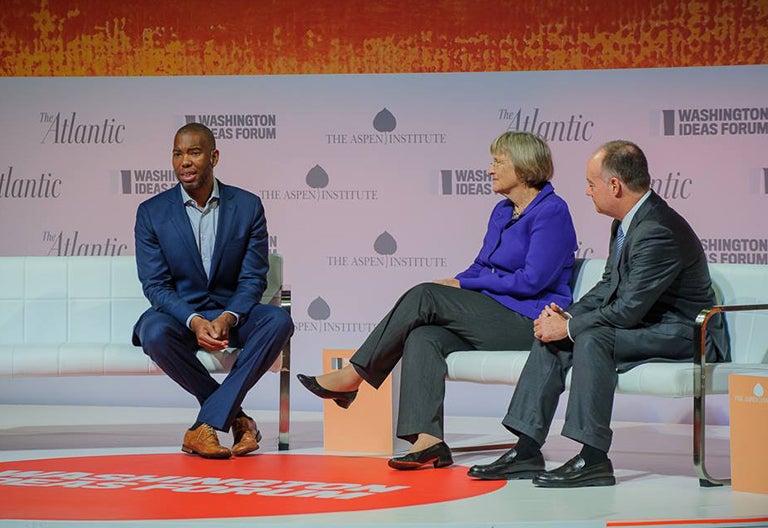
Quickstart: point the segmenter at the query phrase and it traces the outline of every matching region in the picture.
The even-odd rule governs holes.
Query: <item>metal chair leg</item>
[[[282,366],[280,371],[279,410],[279,420],[278,451],[289,450],[290,405],[290,367],[291,343],[289,338],[282,351]],[[290,316],[291,308],[291,294],[290,290],[283,290],[281,294],[281,307],[287,311]]]

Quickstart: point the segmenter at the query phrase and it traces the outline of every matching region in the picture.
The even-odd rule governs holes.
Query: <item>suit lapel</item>
[[[216,275],[220,264],[223,253],[223,248],[230,239],[233,226],[233,220],[236,216],[237,205],[228,186],[224,185],[219,180],[219,200],[218,221],[215,245],[211,263],[210,280]]]
[[[629,254],[629,248],[632,245],[638,224],[642,222],[657,206],[660,199],[653,191],[644,203],[639,207],[632,220],[626,234],[623,245],[622,254],[619,256],[618,263],[620,265],[625,256]],[[613,252],[613,245],[615,240],[615,236],[619,223],[617,219],[612,226],[611,249]]]
[[[633,218],[624,240],[622,251],[618,258],[614,258],[616,233],[620,224],[619,220],[614,220],[611,227],[610,249],[609,256],[611,260],[611,286],[608,294],[605,299],[604,304],[606,304],[612,300],[618,288],[623,270],[629,267],[625,260],[634,239],[637,225],[645,219],[648,215],[657,205],[657,195],[652,191],[650,196],[640,207],[635,214]]]
[[[630,224],[629,233],[632,233],[633,229],[650,214],[651,211],[658,206],[661,199],[653,190],[645,202],[638,210]]]
[[[168,206],[170,211],[170,216],[171,222],[178,234],[178,238],[186,251],[190,256],[196,267],[205,278],[205,272],[200,254],[188,216],[184,204],[181,200],[181,194],[180,190],[176,193],[170,193]]]

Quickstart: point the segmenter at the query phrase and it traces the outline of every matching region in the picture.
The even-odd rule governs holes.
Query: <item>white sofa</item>
[[[654,363],[644,364],[619,375],[617,392],[677,398],[694,397],[693,454],[694,464],[702,485],[728,484],[730,479],[717,479],[708,474],[705,463],[705,425],[704,420],[705,398],[706,394],[727,394],[729,374],[744,374],[768,376],[768,265],[710,264],[710,272],[722,306],[699,315],[699,324],[704,325],[709,316],[725,311],[731,340],[732,359],[730,363],[707,364],[703,360],[700,340],[694,343],[694,361],[687,363]],[[528,350],[514,351],[459,351],[448,355],[448,379],[489,384],[516,384],[528,355]],[[578,261],[573,283],[574,298],[578,299],[600,280],[606,260],[589,259]],[[569,373],[567,385],[571,382]]]
[[[149,307],[137,276],[134,256],[110,257],[0,257],[0,377],[26,377],[108,375],[146,375],[163,373],[141,349],[131,344],[132,327],[141,313]],[[271,370],[280,374],[279,433],[279,449],[288,449],[289,417],[290,341]],[[282,256],[271,254],[268,287],[261,301],[281,306],[290,312],[290,292],[282,288]],[[198,356],[210,372],[228,372],[237,355],[237,350],[231,349],[220,353],[198,352]]]
[[[132,325],[148,304],[142,293],[133,256],[113,257],[0,257],[0,377],[33,377],[79,375],[146,375],[162,373],[139,348],[131,345]],[[706,394],[727,394],[727,376],[732,373],[768,376],[768,266],[752,265],[712,264],[710,269],[723,306],[708,313],[726,310],[732,346],[732,363],[701,365],[700,349],[695,345],[695,361],[688,363],[654,363],[642,365],[619,376],[617,392],[678,398],[694,397],[694,464],[703,484],[727,483],[728,479],[716,479],[707,474],[704,462],[704,407]],[[527,350],[515,351],[462,351],[451,354],[448,359],[448,379],[491,384],[516,384],[528,354]],[[273,370],[280,371],[280,449],[288,449],[290,352],[290,342]],[[270,254],[269,286],[262,301],[280,305],[290,312],[290,292],[282,289],[282,257]],[[579,260],[573,283],[574,295],[577,300],[600,279],[605,260]],[[210,354],[201,350],[198,355],[211,372],[226,372],[236,356],[229,353]]]

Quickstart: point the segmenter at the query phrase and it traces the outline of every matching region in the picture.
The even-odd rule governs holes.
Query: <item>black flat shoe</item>
[[[388,462],[389,467],[400,470],[411,470],[420,468],[422,466],[431,462],[435,468],[445,467],[453,464],[450,448],[444,442],[440,442],[424,450],[407,454],[401,457],[391,458]]]
[[[538,487],[557,488],[568,488],[598,486],[612,486],[616,484],[612,462],[608,460],[588,466],[581,456],[577,455],[561,466],[553,470],[541,473],[533,479],[533,484]]]
[[[315,395],[324,399],[332,399],[339,406],[345,409],[348,408],[357,396],[358,391],[340,392],[332,391],[324,388],[317,383],[316,377],[312,376],[308,376],[301,374],[297,374],[297,378],[305,388],[306,388]]]

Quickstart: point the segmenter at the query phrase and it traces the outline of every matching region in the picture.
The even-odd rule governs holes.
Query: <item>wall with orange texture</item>
[[[490,0],[341,0],[330,2],[311,0],[189,0],[184,2],[149,0],[4,0],[0,15],[0,73],[4,76],[248,75],[318,73],[379,73],[546,70],[741,65],[768,63],[768,0],[535,0],[529,2]]]

